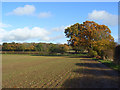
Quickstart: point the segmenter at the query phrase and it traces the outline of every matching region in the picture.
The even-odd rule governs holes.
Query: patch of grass
[[[86,53],[72,54],[66,53],[63,54],[59,53],[55,53],[51,54],[31,54],[31,56],[88,56],[88,54]]]
[[[32,55],[30,54],[17,54],[13,53],[13,54],[8,53],[4,54],[6,53],[2,54],[1,52],[1,55]]]
[[[94,60],[99,60],[101,59],[91,58]]]
[[[88,54],[86,53],[80,53],[76,54],[64,53],[65,54],[57,53],[45,54],[30,54],[32,53],[28,54],[21,54],[21,53],[19,54],[15,53],[17,54],[13,53],[9,54],[11,53],[8,53],[4,54],[1,55],[24,55],[37,56],[88,56]]]
[[[115,70],[120,71],[120,65],[118,65],[112,62],[113,61],[105,60],[97,60],[100,62],[111,68]]]
[[[86,53],[82,53],[78,54],[72,54],[72,56],[88,56],[88,54]]]

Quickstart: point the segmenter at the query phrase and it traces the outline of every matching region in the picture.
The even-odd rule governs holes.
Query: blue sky
[[[87,20],[94,21],[99,24],[104,24],[108,26],[112,32],[112,36],[114,37],[116,42],[117,42],[118,36],[118,27],[117,23],[118,11],[118,3],[116,2],[70,2],[24,2],[3,2],[2,5],[2,21],[0,24],[0,34],[2,34],[0,37],[1,41],[0,42],[14,42],[12,41],[19,42],[42,42],[61,43],[66,43],[67,41],[67,39],[64,34],[64,28],[73,24],[78,23],[82,23]]]

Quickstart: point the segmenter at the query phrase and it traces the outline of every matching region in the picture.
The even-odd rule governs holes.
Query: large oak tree
[[[66,28],[65,30],[65,34],[67,38],[69,38],[68,42],[73,48],[74,49],[77,51],[81,46],[88,50],[88,51],[94,47],[97,46],[101,46],[100,49],[105,48],[104,46],[108,45],[112,42],[114,42],[114,38],[111,36],[111,32],[109,28],[108,27],[104,25],[100,25],[96,23],[93,21],[86,21],[84,22],[82,23],[84,24],[75,23],[77,24],[71,25],[72,26]]]

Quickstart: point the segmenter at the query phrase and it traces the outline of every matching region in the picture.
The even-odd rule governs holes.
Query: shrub
[[[116,47],[114,51],[114,61],[116,64],[120,64],[120,45],[116,46]]]
[[[96,57],[98,55],[96,51],[92,50],[90,50],[88,54],[88,55],[92,57]]]
[[[98,59],[101,59],[101,56],[98,55],[94,58]]]
[[[105,59],[109,60],[113,60],[113,52],[115,52],[111,49],[107,49],[109,50],[102,50],[100,55],[101,57],[101,58],[105,60]]]

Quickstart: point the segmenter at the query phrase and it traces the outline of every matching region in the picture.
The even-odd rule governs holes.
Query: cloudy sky
[[[19,42],[38,42],[65,43],[67,42],[67,38],[65,37],[64,30],[67,27],[76,23],[82,23],[87,20],[94,21],[98,23],[99,24],[104,24],[108,26],[112,32],[111,34],[115,39],[116,43],[118,40],[118,24],[117,26],[118,18],[118,3],[116,2],[96,2],[98,3],[92,2],[70,2],[45,2],[3,2],[2,5],[2,22],[0,22],[0,43],[7,42],[14,42],[12,41]]]

